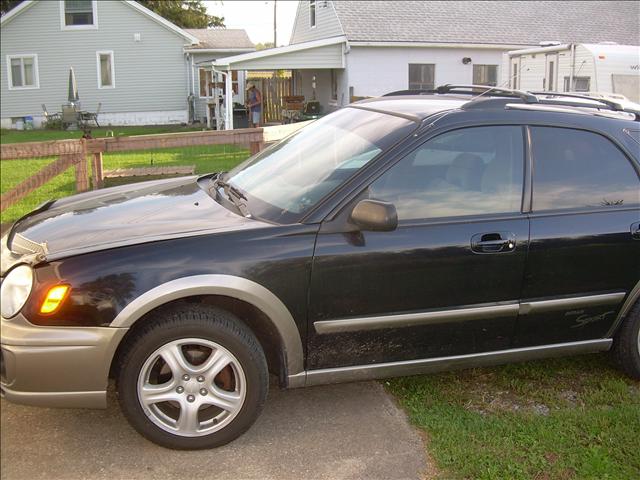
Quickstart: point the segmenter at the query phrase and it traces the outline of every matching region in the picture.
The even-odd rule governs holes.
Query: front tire
[[[224,310],[197,304],[182,304],[157,312],[127,341],[118,378],[118,395],[123,413],[133,427],[146,438],[159,445],[175,449],[201,449],[221,446],[237,438],[251,426],[263,407],[268,389],[268,371],[264,353],[254,334],[237,318]]]
[[[640,300],[634,306],[627,314],[614,339],[614,343],[612,351],[617,362],[624,372],[636,380],[640,380]]]

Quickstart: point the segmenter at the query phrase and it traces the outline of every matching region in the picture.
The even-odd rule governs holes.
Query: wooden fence
[[[102,155],[106,152],[114,152],[223,144],[244,145],[250,148],[251,155],[259,152],[266,143],[280,140],[309,122],[304,122],[290,125],[222,131],[206,131],[103,138],[95,139],[65,140],[9,144],[0,144],[0,160],[4,162],[20,159],[33,159],[47,157],[59,157],[0,197],[0,211],[3,211],[69,168],[75,167],[76,192],[88,191],[92,184],[94,189],[102,187],[103,169]],[[91,182],[88,165],[88,161],[92,162]]]
[[[9,144],[0,144],[0,158],[3,162],[21,159],[33,159],[47,157],[59,157],[0,197],[0,211],[3,211],[69,168],[74,166],[76,189],[77,193],[87,191],[91,186],[88,161],[92,161],[93,188],[100,188],[102,181],[102,156],[104,152],[111,152],[210,145],[231,144],[248,146],[252,154],[261,150],[264,145],[263,128],[222,131],[209,131],[105,138],[95,139],[63,140]]]

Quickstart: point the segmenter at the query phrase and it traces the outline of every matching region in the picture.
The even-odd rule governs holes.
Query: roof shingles
[[[558,41],[564,43],[594,43],[607,41],[640,46],[640,2],[634,1],[379,1],[367,1],[335,0],[334,5],[348,41],[454,43],[474,43],[512,45],[536,45],[543,41]]]
[[[196,50],[203,49],[217,50],[232,49],[242,49],[253,50],[255,46],[248,37],[247,32],[243,29],[235,29],[217,28],[215,29],[184,29],[189,33],[197,38],[201,42],[197,45],[194,45],[188,48]]]

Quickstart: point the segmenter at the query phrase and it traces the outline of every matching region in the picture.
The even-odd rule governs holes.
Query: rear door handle
[[[633,239],[636,240],[640,240],[640,222],[636,222],[631,225],[630,230]]]
[[[514,251],[516,247],[516,235],[511,232],[501,232],[478,233],[472,236],[471,243],[471,248],[474,253],[506,253]]]

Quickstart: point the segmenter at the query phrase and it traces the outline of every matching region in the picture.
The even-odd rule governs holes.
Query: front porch
[[[349,103],[349,99],[345,65],[345,52],[346,40],[343,36],[308,42],[239,55],[222,58],[212,63],[212,68],[225,74],[230,79],[234,71],[247,71],[247,81],[252,81],[263,95],[263,123],[268,124],[284,123],[287,119],[281,114],[285,106],[285,97],[297,96],[304,97],[303,103],[308,106],[310,101],[319,106],[319,114],[325,114]],[[233,128],[233,116],[226,112],[225,123],[229,128]]]

